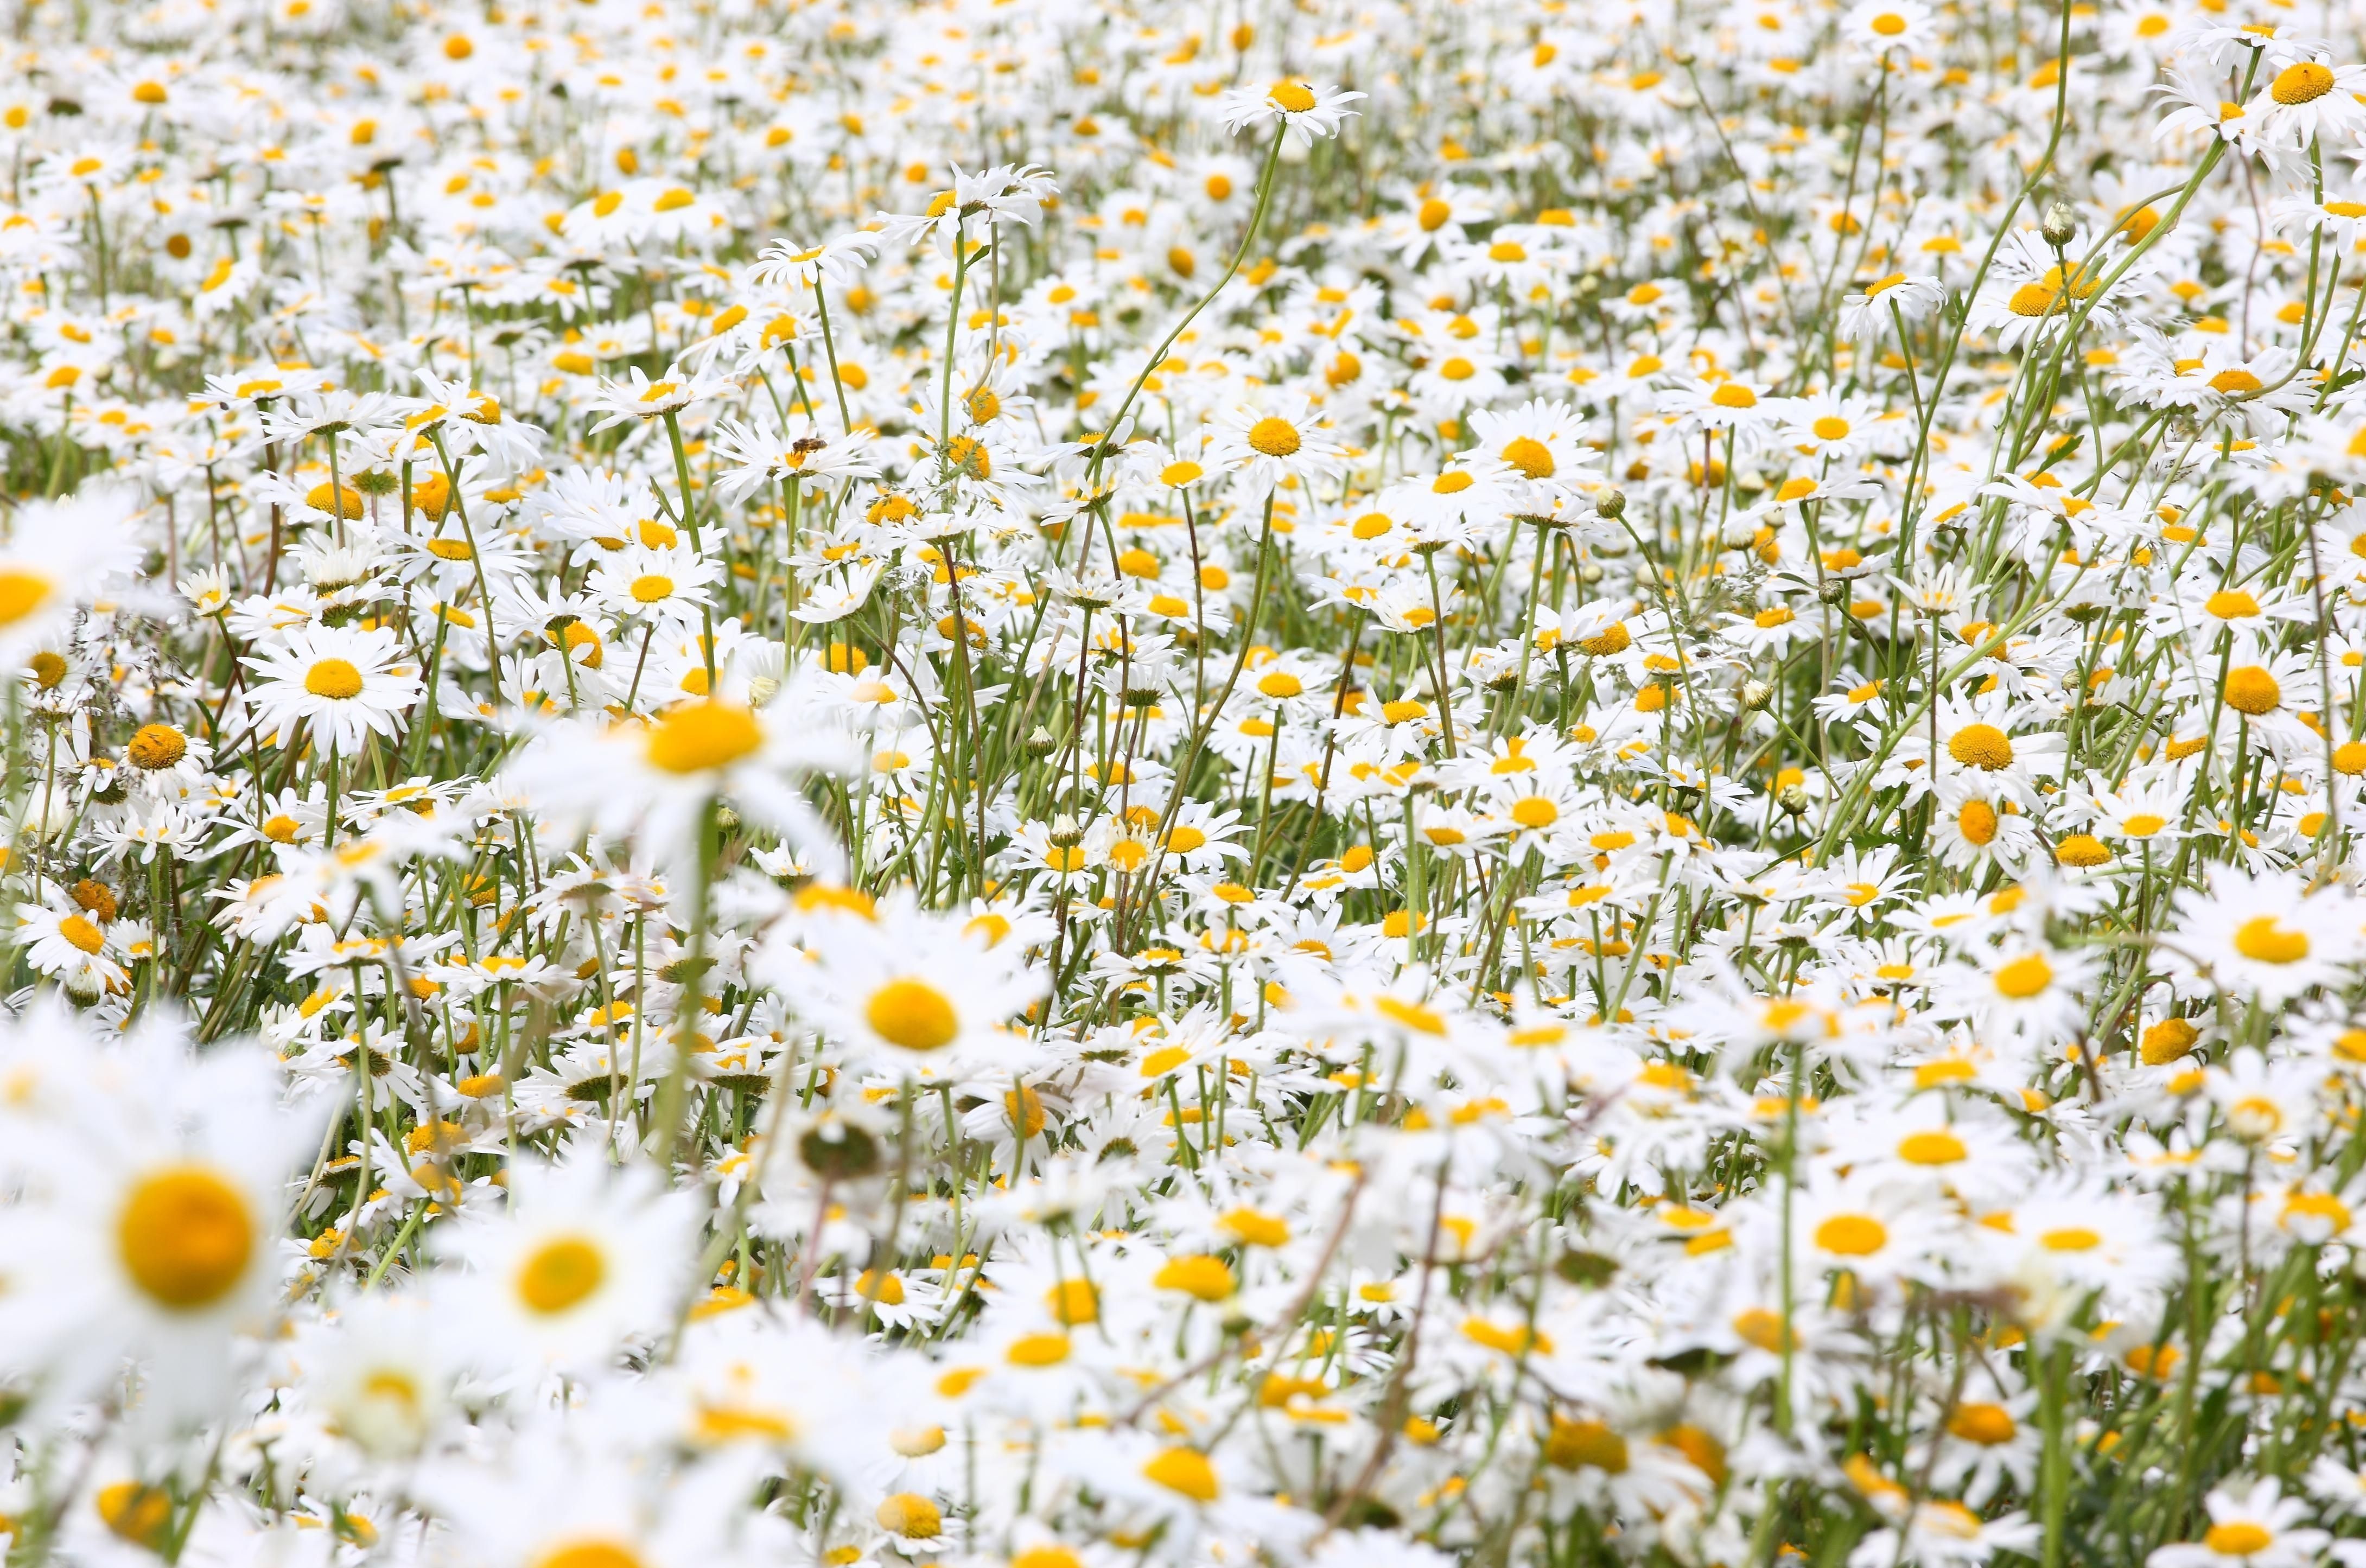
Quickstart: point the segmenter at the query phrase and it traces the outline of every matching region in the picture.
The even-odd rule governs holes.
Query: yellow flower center
[[[2260,1525],[2246,1521],[2213,1525],[2204,1535],[2203,1544],[2211,1551],[2224,1556],[2246,1557],[2266,1551],[2273,1542],[2272,1533]],[[2279,77],[2279,91],[2282,80]]]
[[[1947,750],[1952,759],[1962,765],[1997,772],[2010,766],[2014,759],[2014,751],[2010,738],[1998,727],[1985,723],[1974,723],[1962,727],[1947,741]]]
[[[637,577],[630,586],[630,594],[636,602],[645,604],[659,603],[670,596],[674,592],[675,584],[672,579],[662,574],[648,573]]]
[[[352,487],[324,482],[308,491],[306,498],[307,504],[324,512],[334,512],[348,519],[362,517],[366,508],[361,492]]]
[[[168,725],[156,724],[143,727],[134,734],[127,748],[127,756],[134,765],[145,770],[157,770],[169,767],[179,761],[186,752],[186,739],[178,730]]]
[[[1549,827],[1557,821],[1559,817],[1558,807],[1552,800],[1542,796],[1527,796],[1515,801],[1511,809],[1512,819],[1522,828],[1533,829]]]
[[[2261,666],[2247,665],[2230,671],[2225,679],[2224,695],[2226,705],[2244,714],[2256,716],[2274,711],[2281,705],[2282,698],[2280,684],[2269,671]]]
[[[873,994],[865,1009],[865,1020],[874,1032],[895,1045],[917,1052],[933,1052],[952,1043],[959,1034],[959,1015],[948,996],[926,981],[907,976],[892,979]]]
[[[1244,1206],[1230,1212],[1222,1217],[1220,1224],[1229,1233],[1245,1245],[1277,1248],[1286,1245],[1290,1236],[1290,1227],[1285,1218]]]
[[[1383,994],[1375,998],[1374,1009],[1382,1016],[1415,1032],[1442,1037],[1448,1032],[1444,1017],[1434,1010]]]
[[[534,1568],[644,1568],[643,1559],[630,1548],[612,1540],[579,1540],[563,1545],[536,1559]]]
[[[2229,620],[2255,616],[2260,614],[2260,608],[2254,595],[2241,590],[2222,590],[2213,593],[2205,603],[2205,612],[2215,618]]]
[[[1500,455],[1503,461],[1533,481],[1551,478],[1556,473],[1557,465],[1549,450],[1544,444],[1530,437],[1515,437],[1504,446]]]
[[[2006,963],[1996,971],[1994,981],[1997,990],[2004,997],[2017,1000],[2028,999],[2044,992],[2053,983],[2054,972],[2050,964],[2042,953],[2030,953]]]
[[[1095,1287],[1088,1281],[1080,1279],[1063,1281],[1046,1292],[1045,1303],[1053,1317],[1065,1326],[1073,1327],[1096,1323],[1098,1316],[1098,1297]]]
[[[1180,1292],[1203,1302],[1217,1302],[1230,1297],[1238,1286],[1229,1264],[1213,1255],[1197,1254],[1173,1258],[1159,1269],[1153,1281],[1155,1288]]]
[[[983,480],[991,477],[992,468],[991,454],[983,443],[972,437],[956,435],[946,445],[948,465],[955,471],[964,473],[976,479]]]
[[[220,1174],[201,1165],[186,1164],[160,1168],[133,1185],[118,1220],[117,1239],[120,1258],[134,1284],[155,1303],[175,1312],[206,1308],[230,1293],[246,1273],[254,1253],[258,1228],[243,1196]]]
[[[592,1242],[580,1236],[563,1236],[545,1242],[528,1257],[516,1276],[515,1286],[519,1300],[531,1311],[547,1317],[570,1311],[596,1292],[603,1282],[607,1269],[604,1255]]]
[[[2111,859],[2111,851],[2099,839],[2088,834],[2074,834],[2064,837],[2056,846],[2056,858],[2058,863],[2083,868],[2101,864]]]
[[[932,1501],[918,1494],[901,1493],[888,1496],[875,1509],[875,1517],[882,1528],[899,1537],[911,1540],[930,1540],[942,1532],[941,1512]]]
[[[310,694],[334,701],[349,700],[359,695],[364,684],[362,675],[355,664],[344,659],[327,658],[314,663],[305,677],[305,688]]]
[[[1756,396],[1749,387],[1739,382],[1729,381],[1718,385],[1711,394],[1710,401],[1717,407],[1739,410],[1753,408],[1757,403]]]
[[[1968,1152],[1963,1141],[1949,1130],[1934,1129],[1911,1134],[1899,1141],[1897,1152],[1901,1159],[1920,1166],[1939,1166],[1958,1163],[1967,1158]]]
[[[1994,808],[1985,801],[1975,798],[1966,801],[1959,809],[1956,820],[1958,829],[1966,841],[1977,847],[1984,847],[1993,840],[1998,831],[1999,820]]]
[[[2077,263],[2066,267],[2058,264],[2049,268],[2038,280],[2019,287],[2008,299],[2008,308],[2015,314],[2033,319],[2067,310],[2070,301],[2090,299],[2101,286],[2100,277],[2083,270]]]
[[[2235,931],[2234,945],[2237,953],[2257,962],[2279,964],[2295,964],[2308,957],[2311,943],[2304,931],[2282,926],[2274,916],[2259,916],[2243,922]]]
[[[684,704],[669,711],[650,730],[647,741],[647,759],[652,766],[670,773],[685,774],[725,767],[761,748],[763,733],[751,710],[724,700]]]
[[[1572,1471],[1592,1466],[1612,1475],[1625,1472],[1628,1467],[1631,1454],[1625,1438],[1604,1423],[1554,1417],[1544,1444],[1544,1458],[1557,1468]]]
[[[1870,23],[1871,31],[1884,38],[1896,38],[1905,33],[1908,28],[1907,20],[1902,15],[1893,12],[1883,12],[1874,17]]]
[[[1819,1225],[1814,1237],[1817,1246],[1827,1252],[1847,1257],[1865,1257],[1878,1252],[1887,1245],[1887,1233],[1885,1225],[1876,1218],[1863,1214],[1846,1213],[1832,1216]]]
[[[1010,1343],[1005,1353],[1006,1360],[1012,1365],[1032,1368],[1040,1368],[1059,1365],[1066,1360],[1070,1352],[1070,1341],[1065,1334],[1044,1333],[1020,1337]]]
[[[104,937],[97,926],[83,914],[66,916],[60,923],[60,933],[72,944],[86,953],[97,953],[104,945]]]
[[[1946,1423],[1950,1434],[1963,1440],[1984,1446],[1993,1446],[2011,1441],[2017,1432],[2017,1423],[2009,1411],[1996,1404],[1972,1402],[1958,1405]]]
[[[2213,390],[2225,395],[2244,395],[2259,391],[2263,387],[2257,376],[2248,370],[2237,367],[2218,372],[2208,382]]]
[[[1283,81],[1276,84],[1269,91],[1269,98],[1278,107],[1288,113],[1304,113],[1314,108],[1318,100],[1308,84],[1297,81]]]
[[[1280,417],[1268,416],[1255,423],[1248,431],[1246,438],[1249,446],[1263,456],[1279,458],[1292,456],[1300,450],[1302,439],[1294,425]]]
[[[2187,1020],[2172,1017],[2156,1023],[2145,1031],[2140,1042],[2140,1058],[2146,1066],[2160,1066],[2179,1059],[2189,1054],[2199,1036],[2199,1031]]]
[[[2301,62],[2286,68],[2274,78],[2270,95],[2279,105],[2294,106],[2313,101],[2331,91],[2335,84],[2334,71],[2326,64],[2315,62]]]
[[[1218,1477],[1211,1461],[1195,1450],[1177,1446],[1166,1450],[1143,1467],[1144,1478],[1199,1503],[1213,1502],[1220,1491]]]
[[[2054,291],[2035,283],[2029,283],[2018,287],[2008,299],[2008,308],[2013,314],[2026,318],[2042,318],[2056,309],[2058,299]]]
[[[126,1480],[100,1489],[94,1500],[96,1510],[110,1533],[123,1540],[161,1552],[167,1541],[174,1511],[171,1495],[162,1488]]]
[[[898,1454],[909,1458],[924,1457],[940,1450],[945,1446],[947,1436],[941,1425],[926,1427],[899,1428],[891,1433],[890,1443]],[[1014,1568],[1020,1568],[1030,1554],[1023,1554],[1014,1561]]]

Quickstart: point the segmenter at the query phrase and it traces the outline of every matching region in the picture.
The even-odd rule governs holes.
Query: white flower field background
[[[2366,1568],[2366,5],[2346,0],[12,0],[0,51],[0,1534],[8,1565],[429,1568]]]

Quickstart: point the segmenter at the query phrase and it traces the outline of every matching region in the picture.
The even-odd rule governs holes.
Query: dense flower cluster
[[[0,1526],[11,1563],[653,1568],[2293,1568],[2366,1550],[2366,10],[2354,0],[22,0],[0,71],[1,504]]]

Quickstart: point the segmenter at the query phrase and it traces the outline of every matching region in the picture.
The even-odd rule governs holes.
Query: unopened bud
[[[1623,491],[1615,488],[1603,491],[1594,498],[1595,510],[1600,516],[1615,521],[1623,516],[1627,503],[1627,499]]]
[[[1773,697],[1774,686],[1763,679],[1752,678],[1745,681],[1738,693],[1741,705],[1745,711],[1755,712],[1763,710]]]
[[[1081,841],[1085,832],[1076,818],[1071,814],[1062,813],[1053,819],[1048,832],[1049,842],[1058,847],[1066,848],[1073,847]]]
[[[856,1180],[874,1172],[882,1162],[877,1141],[864,1129],[832,1120],[806,1131],[798,1140],[798,1152],[807,1168],[829,1180]]]
[[[1039,759],[1049,755],[1057,747],[1056,739],[1047,727],[1040,725],[1035,726],[1023,743],[1024,749],[1030,756]]]
[[[1810,803],[1808,793],[1803,785],[1796,783],[1783,786],[1776,794],[1776,803],[1787,814],[1795,818],[1804,816]]]
[[[2056,200],[2045,210],[2041,223],[2040,235],[2050,247],[2060,249],[2069,244],[2076,235],[2078,227],[2077,213],[2066,201]]]

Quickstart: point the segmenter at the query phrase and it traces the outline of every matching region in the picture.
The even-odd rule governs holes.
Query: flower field
[[[8,1565],[328,1568],[2366,1568],[2366,8],[2350,0],[17,0],[0,41],[0,1531]]]

